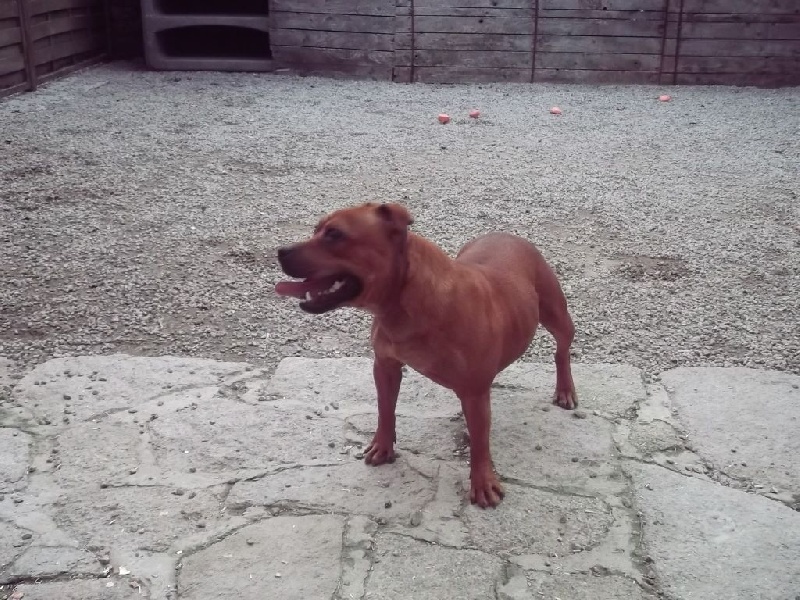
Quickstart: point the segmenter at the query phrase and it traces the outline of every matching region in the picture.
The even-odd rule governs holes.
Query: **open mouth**
[[[284,281],[277,284],[275,290],[280,295],[298,298],[302,300],[299,305],[303,311],[315,314],[323,313],[338,307],[346,302],[355,298],[362,292],[362,282],[356,277],[347,273],[341,273],[322,277],[310,277],[301,281]]]

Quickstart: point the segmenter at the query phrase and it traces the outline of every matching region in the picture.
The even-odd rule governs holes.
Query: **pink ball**
[[[669,95],[662,95],[659,97],[659,101],[664,102],[668,102],[671,100],[671,96]]]
[[[476,119],[480,117],[480,111],[477,109],[472,109],[469,113],[469,115],[471,118]]]
[[[554,115],[560,115],[562,114],[562,110],[559,107],[555,106],[550,109],[550,113]]]
[[[443,113],[438,115],[438,121],[442,124],[446,124],[450,122],[450,118],[449,115]]]

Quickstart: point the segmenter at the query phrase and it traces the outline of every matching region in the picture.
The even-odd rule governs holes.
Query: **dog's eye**
[[[325,230],[323,235],[324,239],[329,242],[334,242],[342,240],[345,237],[343,232],[336,228],[330,227]]]

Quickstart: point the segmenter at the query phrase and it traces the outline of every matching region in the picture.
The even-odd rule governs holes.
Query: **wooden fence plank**
[[[682,40],[680,50],[681,56],[718,56],[741,57],[765,57],[770,56],[800,57],[800,40],[786,41],[752,40],[705,40],[689,39]]]
[[[604,10],[580,9],[540,9],[538,12],[539,19],[561,18],[578,19],[609,19],[629,21],[655,21],[662,22],[664,18],[664,10],[649,11],[635,10],[620,11]]]
[[[685,73],[772,73],[776,74],[793,72],[800,73],[800,57],[789,58],[785,57],[702,57],[682,56],[678,64],[678,72]]]
[[[35,44],[34,48],[32,53],[37,67],[56,60],[70,56],[76,56],[92,52],[96,52],[102,45],[103,40],[100,36],[96,36],[82,35],[83,36],[70,38],[51,44],[46,44],[41,40]],[[50,40],[44,40],[46,43]]]
[[[426,50],[417,50],[414,54],[415,65],[423,67],[435,67],[440,66],[474,68],[530,68],[532,63],[532,56],[530,52],[495,52],[478,50],[466,51]]]
[[[687,13],[682,15],[681,20],[686,23],[776,23],[793,24],[800,28],[800,15],[796,14],[792,15],[786,14],[756,14],[750,13],[746,14],[728,13],[702,14],[696,13]],[[668,14],[668,20],[677,22],[680,16],[676,14]]]
[[[271,11],[282,11],[300,13],[324,13],[342,15],[387,16],[394,16],[396,9],[395,0],[275,0],[271,0]]]
[[[601,70],[621,71],[625,70],[636,71],[655,71],[659,69],[661,59],[660,55],[622,54],[572,53],[551,53],[539,52],[536,56],[536,69],[543,69]]]
[[[391,80],[392,76],[392,67],[388,65],[360,64],[352,63],[341,63],[333,64],[325,62],[323,63],[313,63],[305,62],[286,65],[287,71],[298,73],[305,75],[316,75],[328,78],[335,78],[385,80]]]
[[[415,36],[415,45],[416,49],[445,50],[470,50],[478,48],[488,51],[530,51],[532,40],[532,35],[477,34],[439,33],[420,33]]]
[[[659,82],[659,72],[631,71],[573,70],[536,69],[536,81],[547,82],[556,82],[590,84],[654,84]]]
[[[579,36],[593,35],[606,36],[637,37],[660,37],[664,30],[664,21],[631,21],[596,19],[572,19],[568,18],[556,19],[544,19],[540,18],[538,24],[538,33],[544,35],[556,35]]]
[[[0,56],[0,76],[4,76],[8,74],[24,70],[25,66],[25,61],[21,49],[16,54],[5,56]]]
[[[789,73],[775,74],[764,73],[758,74],[750,73],[728,74],[696,74],[678,73],[676,81],[677,85],[724,85],[770,87],[796,86],[800,84],[800,75],[794,71]]]
[[[17,0],[0,0],[0,19],[14,18],[18,16]]]
[[[44,38],[71,31],[77,31],[91,29],[94,23],[94,19],[90,16],[86,15],[72,15],[69,14],[36,24],[31,27],[31,36],[34,41]]]
[[[509,35],[518,34],[532,34],[532,21],[528,19],[480,17],[417,17],[414,22],[415,31],[421,33],[488,33]]]
[[[618,11],[630,10],[657,11],[665,9],[667,0],[538,0],[540,10],[569,9],[584,9]]]
[[[766,13],[777,14],[800,14],[800,4],[795,0],[684,0],[683,9],[684,13],[751,13],[762,14]]]
[[[776,23],[720,23],[684,22],[681,29],[681,35],[683,39],[729,39],[746,40],[759,39],[776,41],[781,40],[800,40],[800,24]]]
[[[530,7],[526,8],[512,9],[508,8],[502,9],[493,7],[457,8],[443,7],[439,6],[435,7],[424,7],[420,8],[415,6],[414,13],[415,17],[430,16],[474,17],[505,18],[530,19],[533,15],[533,11]]]
[[[341,31],[371,33],[394,33],[395,29],[394,17],[372,16],[362,16],[306,13],[284,12],[272,12],[272,19],[273,27],[277,29],[301,29],[319,31]]]
[[[661,39],[655,38],[608,37],[594,36],[555,36],[543,35],[538,37],[536,45],[537,52],[573,52],[621,54],[635,53],[648,54],[661,54]]]
[[[503,82],[530,82],[530,69],[506,69],[484,68],[448,67],[416,67],[415,72],[415,81],[423,83],[461,83],[465,82],[478,83]]]
[[[97,0],[26,0],[30,7],[30,13],[32,16],[62,10],[84,8],[101,8],[101,3]]]
[[[394,53],[383,51],[324,48],[304,47],[278,46],[273,49],[273,60],[289,64],[306,63],[319,65],[326,64],[342,66],[349,63],[358,64],[393,65]]]
[[[14,27],[0,28],[0,47],[10,46],[16,44],[21,44],[22,40],[22,36],[21,27]]]
[[[287,29],[273,29],[270,34],[270,41],[273,46],[311,46],[323,48],[358,49],[380,50],[389,51],[394,50],[394,36],[390,34],[382,34],[351,32],[335,32]]]
[[[433,8],[485,8],[489,6],[501,9],[527,9],[531,8],[531,0],[415,0],[414,3],[415,10],[423,10]]]

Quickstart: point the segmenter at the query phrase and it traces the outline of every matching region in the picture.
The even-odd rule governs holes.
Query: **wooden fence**
[[[271,42],[276,66],[317,73],[340,73],[406,82],[431,82],[446,83],[503,81],[524,82],[645,83],[677,84],[800,85],[800,0],[271,0]]]
[[[103,54],[106,46],[106,27],[103,0],[0,0],[0,96],[26,89],[33,90],[39,84],[52,78],[88,64]]]

